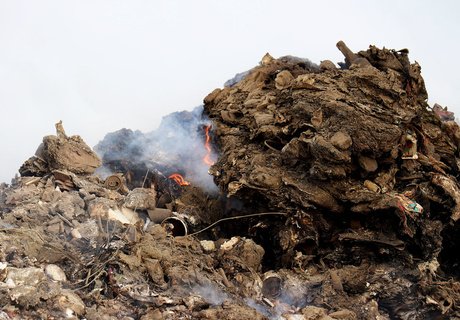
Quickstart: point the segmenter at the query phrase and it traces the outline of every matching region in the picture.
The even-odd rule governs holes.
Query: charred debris
[[[227,82],[224,88],[215,90],[204,99],[204,106],[191,112],[175,113],[165,118],[157,131],[146,134],[125,129],[107,135],[92,151],[79,136],[67,136],[61,123],[56,124],[57,135],[44,138],[36,153],[20,167],[20,176],[0,188],[0,319],[319,319],[460,319],[460,282],[459,263],[460,230],[459,153],[460,131],[452,113],[440,106],[429,107],[420,65],[410,62],[407,49],[397,51],[372,47],[354,54],[342,41],[336,45],[346,58],[339,68],[329,60],[319,64],[291,56],[275,59],[266,53],[259,65]]]

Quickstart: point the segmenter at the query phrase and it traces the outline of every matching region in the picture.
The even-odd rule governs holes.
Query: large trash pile
[[[369,49],[355,54],[339,41],[338,48],[346,58],[340,68],[325,60],[318,66],[305,59],[289,56],[275,59],[265,54],[259,66],[239,75],[206,97],[203,110],[173,114],[165,122],[180,118],[182,125],[168,129],[163,124],[157,133],[148,135],[124,129],[108,135],[96,148],[99,157],[77,136],[67,137],[61,123],[56,124],[57,135],[45,137],[36,154],[20,167],[21,177],[0,188],[0,319],[297,319],[453,319],[460,317],[459,233],[460,206],[458,154],[460,132],[452,113],[437,105],[430,110],[419,64],[409,62],[408,50]],[[184,129],[188,148],[184,151],[174,134]],[[213,176],[219,190],[208,186],[203,167]],[[168,147],[159,142],[166,137]]]

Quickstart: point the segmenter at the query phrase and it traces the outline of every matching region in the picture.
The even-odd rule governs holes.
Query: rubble
[[[460,131],[452,113],[437,105],[430,110],[419,64],[410,62],[407,49],[397,51],[372,47],[354,54],[342,41],[336,45],[346,58],[339,68],[327,59],[318,66],[305,59],[289,56],[276,59],[267,53],[258,66],[237,76],[204,98],[204,108],[167,116],[157,132],[145,134],[124,129],[108,135],[93,151],[77,136],[68,137],[59,121],[56,135],[45,137],[37,153],[21,166],[21,176],[0,187],[0,318],[5,319],[281,319],[454,319],[459,317],[460,284],[458,266],[459,203],[458,166]],[[209,181],[208,169],[219,189]],[[180,131],[185,144],[177,140]]]

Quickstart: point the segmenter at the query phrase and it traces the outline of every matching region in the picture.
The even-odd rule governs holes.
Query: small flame
[[[211,160],[211,152],[210,139],[209,130],[211,129],[211,125],[207,125],[206,127],[205,125],[205,133],[206,137],[205,144],[205,148],[207,152],[203,159],[203,160],[206,164],[210,166],[214,164],[214,162],[215,161]]]
[[[173,173],[175,174],[171,174],[168,178],[174,180],[177,184],[181,186],[185,186],[190,185],[190,182],[187,181],[182,177],[183,176],[177,173]]]

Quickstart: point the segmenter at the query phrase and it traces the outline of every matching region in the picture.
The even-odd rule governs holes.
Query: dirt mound
[[[108,135],[96,148],[102,161],[79,137],[66,137],[61,122],[56,125],[58,135],[45,137],[36,155],[25,162],[11,186],[0,186],[0,319],[68,318],[75,319],[443,319],[459,317],[460,286],[458,269],[459,221],[458,151],[460,132],[451,112],[438,105],[430,110],[419,64],[409,62],[408,51],[371,48],[355,54],[341,41],[337,45],[346,58],[340,69],[328,60],[318,66],[305,59],[289,56],[275,59],[267,53],[258,66],[231,79],[223,89],[217,89],[206,97],[203,109],[169,115],[156,132],[145,134],[124,129]],[[220,190],[209,186],[208,168]]]

